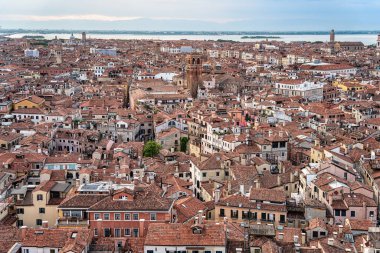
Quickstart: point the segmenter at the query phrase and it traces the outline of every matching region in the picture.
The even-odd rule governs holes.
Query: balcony
[[[86,219],[79,218],[75,217],[63,217],[57,219],[57,227],[88,227],[89,225],[89,221]]]

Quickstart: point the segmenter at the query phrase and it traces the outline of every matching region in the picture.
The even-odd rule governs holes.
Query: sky
[[[1,28],[54,29],[143,30],[161,30],[212,31],[320,31],[329,30],[333,28],[337,30],[380,30],[380,0],[0,0],[0,24]]]

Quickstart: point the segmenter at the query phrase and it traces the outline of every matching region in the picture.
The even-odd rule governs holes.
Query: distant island
[[[328,35],[330,31],[158,31],[136,30],[85,30],[89,34],[121,34],[144,35],[219,35],[217,36],[224,35],[259,36],[266,37],[272,35],[272,36],[285,35]],[[0,33],[9,34],[31,33],[44,34],[61,34],[82,33],[84,30],[72,29],[74,30],[56,29],[5,29],[0,29]],[[351,31],[347,30],[345,31],[336,31],[335,35],[336,34],[350,34],[348,35],[357,34],[379,34],[380,30],[375,31],[373,30],[360,30],[362,31],[355,30]]]
[[[279,39],[282,37],[276,36],[267,36],[257,35],[255,36],[242,36],[241,39]]]
[[[38,40],[45,39],[44,36],[38,35],[26,35],[21,38],[28,39],[34,39]]]

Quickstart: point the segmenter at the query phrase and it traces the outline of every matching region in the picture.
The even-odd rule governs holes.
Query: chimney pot
[[[140,221],[139,225],[139,229],[140,237],[144,237],[145,229],[144,222],[145,224],[145,219],[141,219],[138,221]]]
[[[42,221],[42,227],[44,228],[48,228],[48,221]]]

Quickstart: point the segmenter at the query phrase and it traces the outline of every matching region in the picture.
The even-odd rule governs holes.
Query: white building
[[[335,64],[325,63],[318,61],[312,61],[314,62],[302,64],[300,68],[303,71],[311,73],[315,75],[319,75],[327,77],[344,76],[348,76],[355,75],[358,69],[354,67],[346,64]]]
[[[294,79],[289,80],[286,80],[277,82],[275,85],[276,92],[284,96],[288,97],[299,96],[309,101],[319,101],[323,100],[323,87],[326,83],[316,82],[311,82],[300,79]]]
[[[39,58],[39,51],[36,49],[28,49],[24,50],[24,56],[26,57],[35,58]]]
[[[117,49],[115,48],[90,48],[90,53],[93,54],[98,54],[110,56],[116,56],[117,54]]]
[[[154,76],[154,79],[160,79],[164,81],[169,82],[173,81],[174,76],[179,75],[175,73],[166,72],[168,73],[159,73]]]

